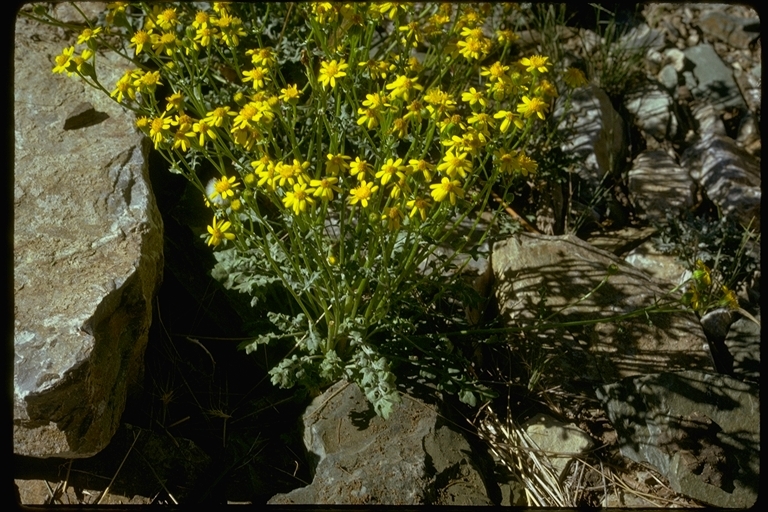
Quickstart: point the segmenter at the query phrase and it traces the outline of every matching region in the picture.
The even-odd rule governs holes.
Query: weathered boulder
[[[426,504],[493,505],[472,457],[470,446],[460,433],[441,423],[437,409],[413,397],[404,397],[387,420],[377,416],[357,385],[342,380],[313,401],[303,416],[305,446],[316,462],[313,481],[310,485],[272,498],[269,504],[356,504],[405,505]]]
[[[548,459],[555,471],[554,475],[560,482],[574,458],[584,453],[592,447],[594,443],[589,435],[572,423],[568,424],[560,422],[546,414],[538,414],[523,424],[522,427],[531,440],[542,452],[538,455]]]
[[[710,103],[720,112],[729,109],[736,109],[742,113],[746,111],[746,104],[735,81],[731,71],[718,55],[710,44],[702,43],[684,50],[686,58],[693,63],[692,72],[696,80],[696,86],[691,88],[691,92],[696,99]]]
[[[759,36],[759,17],[757,21],[757,29],[746,30],[755,24],[756,19],[733,16],[714,10],[703,14],[697,21],[697,25],[704,33],[722,41],[736,48],[743,49],[749,48],[750,44]]]
[[[129,388],[140,380],[155,290],[162,278],[163,252],[162,221],[148,182],[146,141],[134,127],[132,116],[108,98],[75,79],[52,74],[52,58],[68,43],[54,31],[21,17],[16,24],[15,91],[14,276],[15,303],[14,444],[16,453],[40,457],[88,457],[105,448],[118,426]],[[101,81],[110,88],[129,65],[114,55],[100,55]]]
[[[693,191],[695,184],[686,170],[676,163],[663,149],[641,152],[634,161],[628,175],[628,187],[631,197],[639,208],[641,215],[652,221],[662,220],[668,212],[681,212],[693,205]]]
[[[659,140],[674,139],[678,136],[679,124],[674,108],[674,103],[672,97],[659,83],[649,82],[630,92],[624,100],[625,107],[633,115],[635,125],[647,135]]]
[[[760,360],[761,326],[749,318],[741,317],[730,325],[724,342],[728,350],[734,359],[733,365],[734,376],[742,379],[759,382],[760,378]],[[760,321],[760,314],[758,313],[755,318]]]
[[[624,261],[646,272],[658,283],[662,286],[666,285],[671,288],[681,284],[690,277],[690,272],[675,256],[663,253],[655,247],[653,241],[647,241],[629,252],[624,258]]]
[[[702,328],[693,314],[681,312],[624,317],[619,321],[600,321],[667,302],[673,304],[675,299],[666,295],[647,275],[611,254],[596,248],[572,235],[558,237],[528,234],[520,234],[496,243],[492,255],[496,299],[505,322],[511,326],[529,327],[542,318],[550,318],[549,326],[525,333],[530,341],[538,344],[551,358],[550,367],[555,368],[559,379],[564,382],[580,379],[595,382],[612,382],[626,376],[651,373],[673,369],[712,369]],[[611,266],[616,271],[609,276]]]
[[[660,373],[627,379],[598,388],[597,393],[619,437],[621,454],[637,462],[650,464],[668,479],[673,490],[716,507],[735,508],[750,508],[755,502],[758,494],[760,459],[759,455],[760,423],[758,388],[727,376],[695,371],[685,371],[677,373]]]
[[[759,232],[760,228],[761,193],[761,179],[760,166],[756,159],[742,148],[731,138],[719,135],[714,135],[699,141],[685,151],[681,158],[681,165],[687,169],[693,179],[700,183],[707,195],[719,208],[722,214],[735,217],[743,226],[750,225]]]
[[[562,146],[563,153],[577,155],[578,164],[574,170],[578,175],[593,187],[597,186],[605,174],[616,172],[626,150],[624,121],[615,109],[606,93],[594,85],[577,89],[572,93],[570,110],[564,116],[565,98],[561,96],[556,103],[553,116],[557,119],[562,119],[559,129],[564,130],[568,138]]]

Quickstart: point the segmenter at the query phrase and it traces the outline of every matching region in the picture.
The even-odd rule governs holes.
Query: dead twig
[[[118,468],[104,491],[101,495],[96,505],[103,503],[102,502],[109,492],[111,487],[113,484],[124,464],[130,454],[140,435],[141,431],[135,434],[133,442]]]
[[[541,234],[543,233],[527,221],[507,204],[496,192],[492,191],[491,193],[494,200],[503,206],[504,210],[514,219],[520,222],[526,231],[533,233]]]

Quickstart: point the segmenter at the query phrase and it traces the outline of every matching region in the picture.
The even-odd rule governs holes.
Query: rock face
[[[606,173],[615,173],[626,149],[624,121],[613,107],[609,98],[603,90],[594,86],[587,86],[574,91],[571,101],[571,109],[563,119],[560,128],[573,135],[562,146],[564,153],[578,155],[579,164],[575,171],[583,179],[593,187],[597,186]],[[561,96],[556,103],[554,117],[559,119],[564,113],[564,100]]]
[[[592,447],[593,441],[588,435],[574,424],[565,424],[560,422],[548,415],[542,414],[534,417],[522,425],[528,435],[535,444],[546,456],[551,463],[558,481],[562,479],[574,457],[583,454]]]
[[[760,164],[731,138],[720,135],[712,135],[687,149],[680,160],[695,180],[699,181],[710,199],[719,206],[723,214],[735,216],[744,227],[752,223],[752,228],[760,231],[761,187]]]
[[[729,508],[750,508],[755,502],[758,495],[760,422],[758,392],[756,387],[726,376],[693,371],[676,373],[660,373],[625,380],[598,388],[597,392],[619,437],[621,454],[635,461],[651,464],[667,477],[674,490],[713,506]]]
[[[406,505],[425,504],[492,505],[482,479],[470,457],[471,448],[462,435],[440,423],[436,409],[412,397],[405,397],[387,421],[377,416],[357,385],[342,381],[331,387],[322,395],[314,400],[303,416],[305,445],[316,462],[315,476],[311,485],[271,498],[269,504]]]
[[[695,184],[685,169],[680,166],[663,150],[643,151],[634,161],[631,169],[628,174],[628,188],[643,215],[649,220],[661,220],[670,210],[680,212],[693,205],[692,190]]]
[[[580,301],[553,317],[556,322],[593,320],[630,313],[663,300],[664,293],[647,275],[614,256],[570,235],[556,237],[530,234],[520,234],[495,244],[492,255],[492,263],[496,285],[495,292],[501,314],[508,325],[531,325],[537,317],[548,317],[569,304]],[[633,317],[617,322],[596,323],[591,325],[548,328],[526,336],[539,336],[541,345],[553,356],[552,365],[560,371],[563,382],[574,378],[597,382],[611,382],[624,377],[673,369],[712,369],[706,349],[706,339],[699,323],[690,312]],[[595,289],[608,274],[611,264],[618,270],[599,289]]]
[[[162,277],[162,223],[147,177],[147,147],[142,136],[133,128],[132,117],[109,99],[72,78],[51,74],[51,56],[58,54],[66,40],[59,40],[54,31],[19,17],[16,28],[15,87],[14,291],[15,295],[14,447],[17,454],[41,457],[89,457],[105,447],[118,427],[129,387],[140,379],[155,290]],[[110,88],[123,72],[124,64],[113,66],[110,76],[98,77]],[[103,61],[121,62],[114,56],[100,56]]]

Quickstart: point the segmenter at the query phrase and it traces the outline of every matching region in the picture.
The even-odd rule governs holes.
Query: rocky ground
[[[244,326],[228,319],[239,318],[237,300],[224,300],[223,291],[206,273],[212,264],[210,253],[200,250],[194,229],[204,229],[206,219],[195,217],[196,196],[186,195],[184,182],[150,162],[150,176],[165,229],[165,276],[149,327],[144,382],[129,399],[117,433],[104,451],[89,458],[37,458],[17,455],[15,477],[23,503],[167,503],[182,502],[462,504],[639,507],[749,507],[757,495],[759,474],[759,327],[748,316],[760,320],[759,271],[738,290],[742,314],[718,310],[699,319],[695,315],[630,319],[597,327],[549,329],[475,352],[477,373],[496,384],[501,398],[479,409],[468,409],[449,397],[440,405],[417,389],[390,422],[374,416],[355,386],[341,382],[314,400],[272,388],[265,375],[271,353],[247,359],[233,349]],[[487,263],[493,270],[495,312],[508,323],[540,305],[542,284],[552,292],[545,303],[552,308],[584,295],[600,281],[611,264],[620,270],[610,287],[590,296],[568,320],[642,307],[677,284],[687,269],[674,257],[659,250],[660,228],[668,214],[722,212],[746,225],[755,216],[759,232],[760,188],[761,45],[758,14],[746,6],[709,4],[648,4],[639,16],[623,12],[636,45],[647,46],[641,76],[616,98],[592,86],[574,96],[572,120],[576,135],[564,138],[562,151],[580,156],[574,172],[582,189],[594,191],[604,174],[611,186],[603,202],[593,204],[567,203],[562,189],[531,199],[537,211],[529,232],[495,245]],[[564,58],[584,65],[583,47],[596,38],[588,28],[563,33]],[[577,236],[561,236],[570,215],[583,220]],[[540,35],[526,32],[519,43],[533,47]],[[519,212],[531,205],[510,205]]]

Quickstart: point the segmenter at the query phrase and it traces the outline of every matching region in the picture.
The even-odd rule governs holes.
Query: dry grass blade
[[[479,422],[478,431],[499,461],[506,466],[508,470],[515,474],[525,487],[527,506],[553,506],[562,507],[573,506],[573,500],[567,496],[548,457],[515,421],[508,417],[506,426],[500,421],[491,409],[487,406],[484,417]]]
[[[128,451],[121,462],[120,466],[118,468],[110,481],[110,482],[98,500],[97,504],[101,504],[102,502],[109,493],[110,489],[127,459],[136,443],[141,432],[138,432],[135,436],[133,442],[130,447]]]

